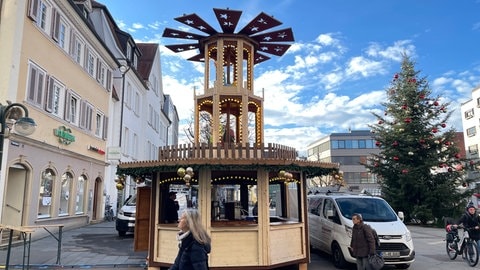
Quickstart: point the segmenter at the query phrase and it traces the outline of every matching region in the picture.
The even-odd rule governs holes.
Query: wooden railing
[[[186,144],[171,146],[167,146],[159,148],[159,160],[182,159],[194,158],[199,159],[203,158],[212,159],[216,158],[221,159],[235,159],[242,158],[247,159],[251,158],[256,159],[280,159],[295,160],[298,155],[296,149],[291,147],[270,143],[266,145],[260,144],[244,144],[236,143],[224,144],[220,143],[216,145],[210,144]]]

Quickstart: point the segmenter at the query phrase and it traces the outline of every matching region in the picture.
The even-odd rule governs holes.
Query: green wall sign
[[[54,135],[59,138],[59,142],[63,144],[69,145],[71,143],[75,141],[75,137],[72,133],[71,129],[64,126],[60,126],[58,129],[54,129]]]

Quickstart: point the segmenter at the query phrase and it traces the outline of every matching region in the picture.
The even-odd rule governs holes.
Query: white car
[[[338,268],[345,268],[348,263],[356,263],[355,259],[350,253],[348,248],[351,241],[353,223],[351,219],[354,213],[358,213],[362,214],[363,220],[375,229],[379,237],[381,244],[377,251],[383,256],[386,265],[395,265],[396,268],[407,269],[414,260],[415,254],[412,237],[410,232],[399,217],[385,200],[378,197],[338,192],[326,194],[308,195],[308,219],[310,246],[315,249],[317,249],[332,255],[334,264]]]

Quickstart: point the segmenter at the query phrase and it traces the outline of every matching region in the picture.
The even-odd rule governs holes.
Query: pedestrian
[[[200,214],[197,209],[187,208],[183,212],[179,221],[178,226],[180,230],[177,236],[177,240],[179,241],[179,250],[173,265],[168,270],[208,270],[208,255],[211,250],[211,239],[204,227],[202,226],[201,221]]]
[[[178,221],[178,215],[179,205],[177,200],[176,202],[176,192],[169,192],[169,198],[166,200],[165,205],[165,223],[177,223]]]
[[[350,245],[350,250],[352,254],[356,259],[357,270],[372,270],[368,260],[369,255],[374,255],[376,251],[375,248],[375,239],[371,227],[363,222],[363,219],[361,214],[356,213],[352,215],[353,228],[352,231],[352,237]]]

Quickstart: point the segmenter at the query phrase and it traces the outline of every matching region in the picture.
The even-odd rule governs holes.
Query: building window
[[[39,198],[37,218],[44,218],[51,217],[52,203],[52,198],[55,175],[54,171],[50,169],[46,169],[42,174],[40,183]]]
[[[136,92],[135,91],[134,99],[133,110],[135,114],[135,115],[139,116],[140,104],[140,95]]]
[[[478,144],[474,144],[476,145],[472,145],[468,146],[468,150],[469,154],[474,155],[478,153]]]
[[[47,1],[41,0],[32,0],[30,2],[28,14],[29,18],[33,20],[37,26],[41,28],[42,30],[48,34],[50,30],[52,12],[51,11],[52,7],[51,6]]]
[[[74,61],[81,65],[82,61],[84,47],[84,43],[77,34],[72,34],[71,44],[72,42],[72,44],[70,52],[71,57],[75,60]]]
[[[153,81],[152,85],[152,89],[154,93],[158,96],[158,81],[156,76],[154,75],[152,75],[152,81]]]
[[[40,26],[46,33],[49,29],[50,10],[51,6],[49,5],[44,1],[39,0],[39,11],[38,9],[39,15],[39,20],[37,21],[37,25]]]
[[[474,117],[474,110],[473,108],[467,111],[465,111],[465,119],[469,119],[473,117]]]
[[[69,214],[69,202],[73,178],[73,175],[69,172],[67,172],[62,175],[61,191],[60,200],[59,214],[60,216],[64,216]]]
[[[98,62],[97,67],[97,80],[103,87],[107,88],[107,69],[105,65],[101,62]]]
[[[468,128],[466,131],[468,137],[471,137],[476,135],[476,127],[474,126],[475,127]]]
[[[154,110],[154,117],[153,128],[158,134],[159,126],[159,114],[158,112]]]
[[[85,211],[85,197],[87,185],[86,183],[87,179],[84,175],[82,175],[78,177],[78,178],[76,194],[75,207],[75,213],[78,214],[83,214]]]
[[[80,122],[79,127],[84,129],[91,132],[92,128],[93,108],[93,106],[87,102],[83,100],[81,102],[81,109]]]
[[[53,40],[57,42],[57,43],[61,48],[65,50],[66,48],[66,40],[68,28],[66,21],[62,15],[55,9],[54,9],[52,15],[53,13],[53,28],[52,26],[53,31],[52,36]]]
[[[65,86],[53,77],[49,77],[47,90],[46,97],[45,110],[59,117],[63,117],[64,104],[65,100]]]
[[[480,98],[477,98],[477,107],[480,107]]]
[[[130,147],[131,153],[132,158],[136,159],[138,154],[138,136],[139,135],[135,134],[133,136],[133,143],[131,149]]]
[[[364,140],[358,140],[358,148],[361,149],[365,149],[366,147],[366,141]]]
[[[127,48],[126,55],[127,59],[131,61],[131,58],[132,48],[130,43],[127,43]]]
[[[130,83],[127,83],[126,91],[125,96],[126,94],[125,99],[125,104],[124,104],[126,107],[131,108],[132,104],[132,87]]]
[[[80,116],[80,97],[72,91],[70,89],[68,92],[67,90],[66,101],[66,106],[64,118],[67,121],[73,124],[78,125]]]
[[[91,50],[87,50],[87,56],[85,66],[85,68],[89,74],[93,77],[95,73],[95,65],[96,57],[92,52]]]
[[[153,108],[151,104],[149,104],[149,108],[148,112],[149,111],[148,115],[147,122],[150,126],[152,126],[153,118]]]
[[[332,140],[331,143],[331,149],[338,149],[339,148],[338,145],[338,141],[334,140]]]
[[[138,66],[138,58],[137,54],[134,54],[133,57],[133,65],[135,68],[136,70]]]
[[[100,112],[97,111],[96,116],[95,130],[95,134],[96,136],[101,138],[103,137],[104,119],[104,114]]]
[[[29,68],[28,86],[27,91],[27,100],[38,106],[42,105],[43,96],[45,85],[45,81],[46,73],[33,63],[30,63]]]
[[[122,152],[126,155],[128,155],[129,147],[129,138],[130,132],[128,128],[126,126],[124,129],[124,134],[121,144],[122,142]]]
[[[107,91],[111,91],[112,79],[112,73],[110,69],[107,69],[106,76],[106,87]]]
[[[353,144],[353,141],[351,140],[346,140],[345,143],[345,148],[350,149],[355,148]]]

